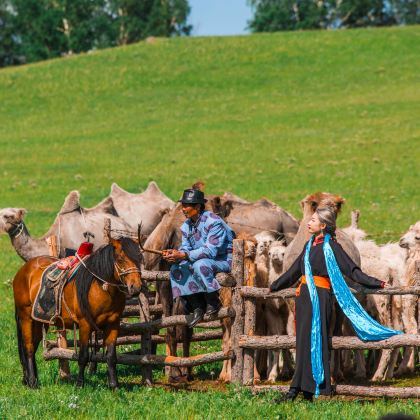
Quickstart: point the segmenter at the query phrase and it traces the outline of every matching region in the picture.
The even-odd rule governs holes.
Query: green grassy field
[[[152,44],[145,43],[0,71],[0,207],[26,207],[29,211],[26,221],[32,234],[37,237],[47,231],[68,192],[75,189],[81,191],[83,207],[93,206],[108,194],[111,183],[116,182],[129,191],[140,191],[153,179],[173,200],[196,179],[204,179],[209,194],[230,190],[248,199],[267,197],[299,217],[299,202],[306,194],[319,190],[339,193],[348,200],[338,224],[347,225],[352,207],[361,209],[361,226],[378,242],[397,240],[419,216],[420,108],[420,30],[419,26],[407,28],[287,33],[225,38],[158,39]],[[20,385],[21,375],[16,348],[12,297],[10,281],[20,264],[6,236],[0,238],[0,350],[0,418],[87,417],[134,418],[275,418],[279,413],[281,418],[374,418],[391,410],[420,414],[420,410],[414,401],[347,401],[339,399],[319,401],[311,407],[302,403],[280,406],[269,403],[273,395],[255,397],[233,388],[203,392],[176,391],[140,388],[138,371],[120,368],[123,389],[113,394],[106,389],[103,367],[99,377],[90,378],[85,390],[76,390],[72,384],[55,384],[57,363],[39,363],[42,389],[30,392]],[[206,376],[214,367],[199,369]]]

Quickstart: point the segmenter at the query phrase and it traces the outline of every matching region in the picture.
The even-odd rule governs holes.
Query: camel
[[[23,220],[27,210],[20,208],[7,208],[0,210],[0,233],[8,233],[11,239],[12,244],[20,257],[25,261],[38,256],[50,254],[46,238],[55,235],[58,240],[58,256],[64,257],[65,253],[65,248],[77,249],[80,244],[88,238],[94,243],[94,250],[104,244],[104,235],[103,231],[105,218],[110,218],[113,229],[128,231],[130,230],[129,226],[122,220],[117,215],[112,203],[112,199],[107,198],[96,206],[92,208],[85,209],[80,206],[80,195],[78,191],[72,191],[66,198],[62,207],[53,224],[45,235],[38,239],[32,238]]]
[[[293,240],[288,246],[285,254],[283,266],[283,272],[287,271],[302,251],[305,243],[309,240],[310,236],[307,228],[307,224],[318,206],[332,205],[337,215],[338,215],[341,210],[342,205],[345,203],[345,199],[337,195],[325,192],[317,192],[307,196],[300,202],[303,213],[303,218],[299,226],[299,228]],[[360,264],[360,255],[357,249],[349,237],[341,229],[337,229],[336,234],[337,240],[350,257],[358,264]]]
[[[294,328],[293,324],[294,316],[289,310],[285,300],[281,299],[267,299],[265,307],[265,313],[267,325],[267,335],[282,335],[286,334],[290,335],[294,335]],[[268,356],[268,382],[275,383],[279,375],[283,378],[287,378],[291,376],[293,371],[291,354],[289,350],[283,350],[282,352],[278,351],[269,351]],[[268,254],[268,286],[272,284],[282,273],[284,256],[286,249],[285,241],[272,241],[269,247]]]
[[[284,236],[289,244],[297,232],[299,224],[295,218],[275,204],[265,199],[252,203],[248,203],[236,196],[230,193],[225,193],[225,195],[219,196],[207,196],[206,210],[210,210],[223,217],[236,234],[243,233],[253,236],[263,231],[268,231],[272,233],[276,240]],[[178,247],[181,241],[180,228],[185,219],[182,210],[182,206],[178,204],[166,213],[163,217],[161,221],[147,239],[144,245],[147,248],[161,249],[174,248]],[[145,267],[150,270],[158,264],[159,256],[151,254],[145,256]]]
[[[139,223],[142,222],[142,234],[149,235],[159,223],[166,212],[174,207],[175,203],[162,192],[154,181],[151,181],[144,192],[137,194],[131,193],[124,190],[115,183],[112,184],[111,191],[109,196],[112,200],[119,217],[120,217],[129,225],[131,230],[136,231]]]
[[[222,210],[223,217],[232,229],[237,233],[242,232],[254,236],[263,231],[268,231],[274,234],[276,240],[284,237],[288,245],[292,241],[298,231],[299,225],[298,221],[289,213],[274,203],[264,198],[252,203],[225,198],[229,195],[224,195],[212,200],[212,206],[217,208],[215,201],[220,200],[219,206]]]
[[[257,244],[256,247],[256,257],[255,259],[257,274],[259,281],[259,287],[263,287],[267,288],[269,285],[269,250],[271,245],[277,238],[275,234],[269,231],[262,231],[254,236]]]
[[[410,226],[409,230],[402,236],[399,242],[400,246],[408,251],[405,269],[401,281],[401,286],[419,286],[418,271],[416,274],[416,265],[420,264],[420,221],[417,221],[414,225]],[[402,311],[402,315],[405,333],[410,334],[417,334],[419,324],[416,320],[416,310],[418,302],[418,296],[410,295],[401,296]],[[414,372],[414,359],[415,353],[413,347],[407,347],[404,352],[403,359],[395,373],[396,376]]]
[[[358,223],[360,212],[356,210],[352,212],[352,225],[343,229],[354,242],[360,253],[361,259],[361,269],[368,274],[386,282],[393,286],[398,285],[404,271],[406,258],[406,252],[396,243],[390,243],[379,247],[374,241],[366,239],[367,234],[359,228]],[[400,296],[393,297],[385,295],[368,295],[366,298],[366,309],[383,325],[397,329],[401,329],[400,314],[398,311]],[[371,379],[374,381],[380,381],[392,378],[393,375],[396,358],[393,350],[386,349],[381,351],[381,355],[376,369]]]

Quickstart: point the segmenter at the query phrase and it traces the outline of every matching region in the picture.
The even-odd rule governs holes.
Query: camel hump
[[[155,181],[150,181],[145,191],[145,193],[154,194],[163,194],[162,192]]]
[[[118,216],[118,214],[114,206],[114,203],[112,197],[107,197],[104,199],[94,207],[91,208],[86,211],[93,212],[97,211],[102,212],[116,216]]]
[[[60,213],[67,213],[80,209],[80,195],[79,191],[71,191],[67,196],[65,199],[64,203],[60,211]]]
[[[264,197],[255,202],[255,204],[261,205],[263,207],[270,207],[277,206],[273,202]]]
[[[192,185],[192,189],[194,189],[204,192],[205,188],[205,183],[203,181],[199,180],[197,181]]]
[[[122,195],[126,193],[126,191],[120,187],[117,183],[112,183],[111,187],[111,191],[110,195],[113,196]]]

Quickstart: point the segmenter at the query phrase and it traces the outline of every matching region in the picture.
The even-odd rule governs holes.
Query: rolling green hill
[[[420,26],[403,28],[265,34],[242,37],[159,39],[154,41],[0,71],[0,207],[26,207],[29,211],[26,221],[33,235],[38,236],[46,231],[68,192],[77,188],[82,194],[82,206],[91,207],[108,194],[111,183],[116,182],[129,191],[140,191],[152,178],[173,200],[196,179],[204,179],[209,193],[219,193],[228,190],[250,200],[266,196],[299,218],[299,202],[306,194],[319,190],[341,193],[348,201],[338,222],[343,226],[349,222],[351,208],[361,209],[361,226],[378,242],[397,240],[420,216],[419,197],[420,130]],[[53,385],[57,365],[40,365],[41,380],[50,384],[35,393],[22,390],[15,346],[12,293],[8,282],[20,264],[6,236],[0,238],[0,324],[4,334],[0,339],[0,417],[25,413],[34,417],[57,413],[70,416],[69,401],[74,391],[71,385],[62,387]],[[153,410],[154,401],[160,401],[162,417],[176,414],[181,407],[175,398],[159,391],[134,393],[122,391],[112,396],[104,389],[102,376],[100,393],[90,395],[93,388],[80,394],[83,415],[106,415],[105,406],[113,417],[131,417],[123,409],[130,403],[141,413],[142,398],[146,401],[143,415],[160,417]],[[202,399],[213,419],[218,412],[221,417],[274,416],[278,410],[265,399],[235,393],[225,402],[224,395],[210,394]],[[390,409],[415,409],[407,403],[378,403],[371,406],[341,403],[320,402],[330,417],[356,415],[361,418],[378,415]],[[181,398],[194,416],[202,414],[199,396],[182,394]],[[318,413],[300,404],[288,409],[291,417],[305,411],[309,417]],[[54,405],[54,398],[64,401],[62,409]]]

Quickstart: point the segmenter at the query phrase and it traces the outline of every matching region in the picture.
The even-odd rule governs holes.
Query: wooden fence
[[[256,299],[294,298],[296,289],[288,289],[278,292],[272,293],[267,289],[245,286],[244,281],[247,275],[244,260],[244,241],[235,239],[231,274],[220,273],[216,277],[223,287],[232,287],[232,305],[221,309],[217,315],[211,318],[205,317],[198,326],[207,329],[200,332],[194,331],[191,337],[192,342],[222,339],[221,320],[230,317],[232,321],[230,349],[226,352],[220,351],[185,357],[152,354],[153,344],[167,343],[167,328],[187,325],[186,315],[162,316],[162,305],[156,302],[152,292],[150,296],[141,294],[138,299],[127,301],[121,324],[117,345],[141,344],[140,349],[128,352],[117,352],[117,364],[141,366],[144,383],[152,383],[152,366],[191,367],[217,361],[232,360],[232,382],[242,385],[251,386],[254,393],[272,389],[286,390],[285,386],[253,386],[254,365],[255,351],[261,349],[269,350],[292,349],[296,347],[295,336],[256,336]],[[420,346],[420,335],[409,335],[405,334],[392,337],[386,340],[371,342],[364,342],[355,337],[332,337],[332,349],[390,349],[406,346]],[[389,387],[368,387],[345,385],[337,385],[335,393],[343,395],[404,397],[420,397],[420,387],[403,388]],[[44,359],[49,360],[77,360],[78,356],[72,340],[67,340],[67,346],[58,341],[48,341],[44,351]],[[395,295],[411,294],[420,295],[420,287],[390,288],[378,290],[361,289],[356,293]],[[169,273],[160,271],[142,271],[142,279],[150,282],[169,281]],[[106,362],[104,355],[100,353],[91,354],[91,360],[95,362]],[[129,317],[137,317],[139,322],[126,322]],[[103,341],[99,340],[97,344],[101,346]]]

